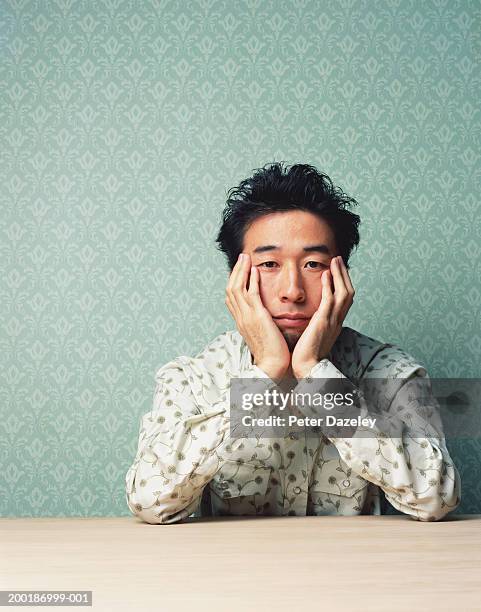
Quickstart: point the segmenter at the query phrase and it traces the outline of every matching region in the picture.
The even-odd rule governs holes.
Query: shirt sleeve
[[[395,508],[416,520],[425,521],[438,521],[459,505],[461,490],[460,476],[447,450],[440,416],[437,410],[438,405],[432,393],[429,376],[421,366],[413,367],[404,378],[383,379],[383,384],[377,383],[355,386],[329,359],[323,359],[311,369],[308,377],[301,379],[295,392],[323,393],[328,379],[342,378],[343,390],[350,388],[356,398],[356,405],[347,411],[345,407],[328,411],[336,417],[336,412],[344,417],[360,416],[375,420],[375,425],[352,426],[347,437],[336,437],[328,427],[326,436],[336,447],[343,461],[357,474],[378,486],[384,491],[386,498]],[[328,413],[312,406],[299,408],[302,413],[311,416]]]
[[[127,504],[132,513],[151,525],[177,522],[199,510],[203,490],[232,452],[242,447],[242,439],[230,437],[229,384],[220,390],[212,382],[209,371],[200,367],[196,359],[180,358],[167,364],[158,370],[152,410],[141,417],[137,452],[133,463],[126,473],[125,479]],[[264,378],[270,384],[274,384],[260,368],[249,364],[240,374],[244,378]],[[211,401],[213,389],[218,397],[216,401]]]

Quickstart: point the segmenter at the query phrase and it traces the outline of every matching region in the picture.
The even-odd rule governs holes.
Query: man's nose
[[[281,273],[280,277],[279,296],[282,301],[287,302],[285,301],[300,302],[305,300],[305,292],[302,280],[302,275],[296,267],[286,267]]]

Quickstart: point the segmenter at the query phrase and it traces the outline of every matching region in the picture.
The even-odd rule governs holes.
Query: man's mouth
[[[274,317],[273,316],[274,320],[284,327],[293,328],[299,328],[307,326],[310,318],[298,313],[292,313],[294,314],[286,313],[282,313],[281,315]]]

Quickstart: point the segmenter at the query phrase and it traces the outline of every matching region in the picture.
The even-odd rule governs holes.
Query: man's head
[[[216,241],[220,250],[226,254],[231,272],[241,252],[248,253],[252,262],[259,270],[261,299],[286,339],[291,351],[321,301],[321,276],[323,271],[329,268],[331,259],[337,255],[341,255],[347,268],[350,254],[359,242],[359,216],[346,209],[357,202],[348,197],[338,188],[334,187],[329,177],[320,173],[311,165],[295,164],[288,169],[282,167],[282,163],[274,163],[257,170],[251,178],[243,180],[239,186],[230,190],[223,216],[223,222]],[[297,322],[285,320],[280,315],[302,315],[305,319]]]

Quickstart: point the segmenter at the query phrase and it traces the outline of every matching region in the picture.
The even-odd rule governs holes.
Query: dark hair
[[[238,186],[228,190],[226,205],[222,215],[223,221],[216,240],[217,248],[227,256],[229,268],[232,270],[242,250],[245,234],[252,222],[261,216],[275,212],[302,210],[315,214],[327,222],[334,234],[338,250],[348,268],[348,261],[352,251],[359,244],[359,231],[360,217],[346,209],[350,206],[358,204],[356,200],[347,196],[340,188],[334,187],[330,178],[309,164],[294,164],[290,168],[282,166],[283,162],[276,162],[255,170],[253,176],[240,182]]]

